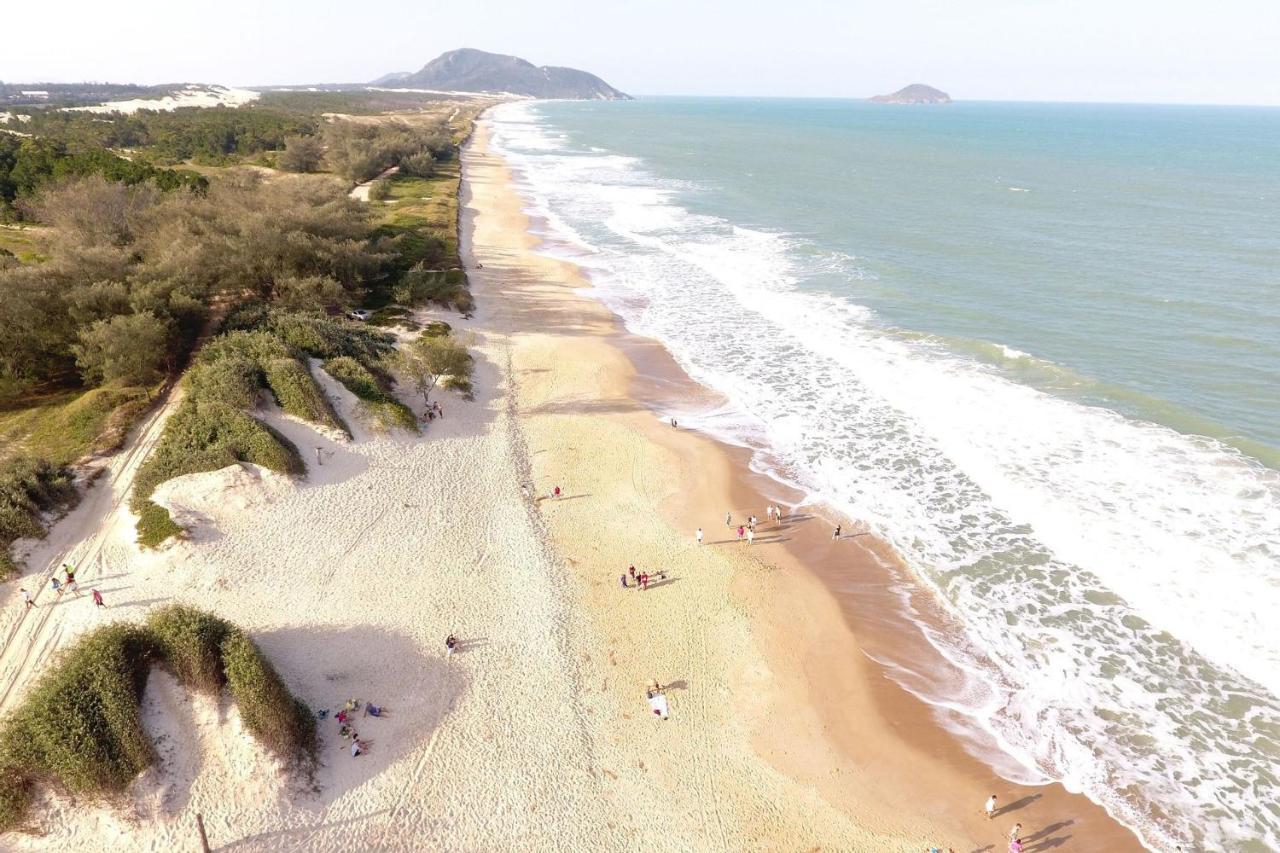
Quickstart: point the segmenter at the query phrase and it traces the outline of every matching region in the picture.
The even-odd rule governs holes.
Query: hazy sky
[[[1280,0],[845,0],[836,3],[817,0],[594,0],[369,0],[360,3],[335,0],[113,0],[74,0],[55,4],[6,1],[0,13],[0,81],[216,82],[237,85],[367,81],[389,71],[415,70],[443,50],[464,46],[520,55],[536,63],[581,67],[634,94],[866,96],[920,81],[943,88],[958,98],[1280,104]]]

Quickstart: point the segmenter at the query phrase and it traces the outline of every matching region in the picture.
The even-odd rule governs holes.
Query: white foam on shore
[[[591,274],[596,294],[622,316],[631,330],[660,339],[692,378],[726,395],[736,412],[706,425],[756,449],[759,465],[871,526],[890,541],[964,627],[963,635],[928,637],[965,683],[899,673],[899,680],[1006,757],[989,756],[1088,794],[1160,850],[1189,837],[1216,849],[1248,849],[1246,841],[1280,848],[1280,815],[1267,810],[1280,799],[1280,658],[1270,619],[1280,608],[1280,475],[1222,444],[1059,398],[1015,382],[1000,369],[884,326],[873,313],[845,298],[798,288],[822,253],[786,235],[749,229],[681,207],[676,184],[649,175],[635,159],[576,148],[564,134],[546,132],[533,104],[501,106],[494,114],[495,146],[517,166],[536,211]],[[1027,353],[1000,346],[1006,360],[1032,359]]]

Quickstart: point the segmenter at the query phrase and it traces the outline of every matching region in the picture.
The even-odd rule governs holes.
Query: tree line
[[[66,178],[97,175],[109,180],[131,185],[149,182],[161,190],[184,189],[203,191],[209,186],[206,178],[192,171],[156,167],[147,163],[128,160],[102,148],[81,146],[60,140],[41,137],[22,137],[11,134],[0,133],[0,220],[24,217],[19,203],[20,199],[33,197],[44,185]]]
[[[250,107],[240,108],[183,108],[170,111],[142,110],[132,113],[91,113],[61,110],[34,110],[24,122],[9,125],[11,129],[72,144],[117,149],[140,149],[145,157],[161,165],[192,161],[210,164],[225,164],[229,159],[283,149],[286,137],[315,134],[318,124],[317,117],[283,111]]]

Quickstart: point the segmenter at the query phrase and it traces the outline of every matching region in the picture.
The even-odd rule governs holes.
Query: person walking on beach
[[[631,565],[628,571],[631,578],[638,583],[638,577],[636,573],[635,566]]]
[[[839,524],[837,524],[834,529],[832,537],[833,541],[841,539],[842,526]]]
[[[627,575],[624,573],[620,575],[621,586],[625,589],[628,588]]]
[[[95,588],[92,591],[92,597],[96,608],[104,608],[105,604],[102,596],[99,590]]]
[[[67,585],[72,585],[75,581],[75,574],[77,570],[74,565],[68,563],[63,566]]]
[[[678,428],[678,423],[675,417],[671,417],[670,422],[672,429]]]
[[[1009,840],[1012,842],[1021,836],[1022,825],[1019,823],[1015,823],[1009,834]]]
[[[559,499],[561,495],[561,489],[559,486],[555,486],[552,493],[552,498]]]
[[[725,519],[725,527],[731,527],[731,512],[726,512]]]
[[[56,576],[50,578],[52,588],[56,596],[60,598],[63,591],[62,585],[59,581]]]
[[[753,544],[754,540],[754,528],[748,528],[747,535],[748,545]]]
[[[1015,838],[1009,842],[1008,848],[1010,853],[1024,853],[1024,846],[1022,840],[1019,838]]]
[[[768,505],[766,508],[767,516],[771,523],[774,519],[774,509],[772,505]]]
[[[698,545],[703,544],[703,539],[704,537],[702,528],[698,527],[696,531],[696,540]]]
[[[649,581],[649,577],[648,573],[642,573],[640,576],[640,580],[641,586],[643,591],[647,591]]]
[[[996,794],[991,794],[984,804],[984,809],[989,820],[995,817],[997,798]]]
[[[35,605],[32,595],[26,588],[21,588],[20,591],[27,609],[32,609]]]
[[[745,528],[743,526],[739,525],[737,529],[737,538],[740,542],[743,537],[745,532]]]

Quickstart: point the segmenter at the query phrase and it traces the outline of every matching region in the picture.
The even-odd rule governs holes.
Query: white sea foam
[[[1006,772],[1011,758],[1028,778],[1044,775],[1091,795],[1160,850],[1188,837],[1214,849],[1268,849],[1280,846],[1280,653],[1269,618],[1280,609],[1280,475],[1221,444],[1057,398],[1013,381],[997,367],[958,354],[934,340],[885,328],[873,313],[843,297],[798,288],[808,274],[831,272],[823,251],[785,235],[749,229],[680,206],[679,186],[652,176],[636,159],[575,148],[567,135],[546,131],[534,105],[520,103],[496,112],[495,143],[520,170],[533,206],[583,256],[599,295],[636,331],[661,340],[691,377],[725,394],[735,412],[707,424],[757,450],[756,464],[871,525],[891,542],[964,627],[956,636],[927,636],[948,663],[946,675],[898,672],[903,685],[932,702],[980,748],[999,747]],[[1033,358],[1022,351],[990,344],[1012,361]]]

